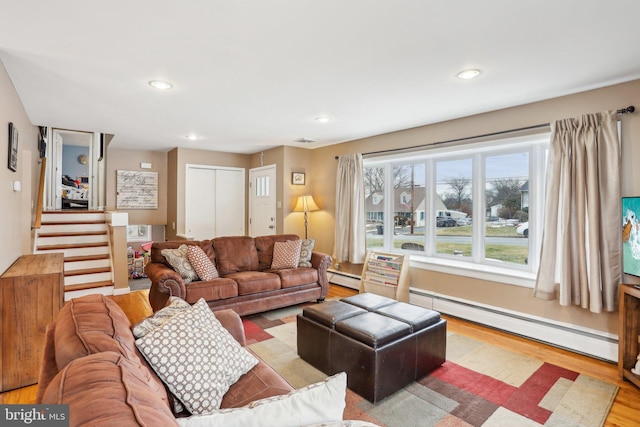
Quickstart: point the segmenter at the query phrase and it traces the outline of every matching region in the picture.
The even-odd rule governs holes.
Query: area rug
[[[428,376],[411,384],[375,405],[348,389],[344,419],[369,421],[387,427],[428,426],[456,427],[469,426],[573,426],[598,427],[603,425],[618,390],[618,386],[512,351],[459,334],[447,333],[447,362]],[[322,380],[328,376],[297,357],[296,345],[296,315],[302,311],[302,305],[246,317],[243,321],[249,347],[297,388]]]

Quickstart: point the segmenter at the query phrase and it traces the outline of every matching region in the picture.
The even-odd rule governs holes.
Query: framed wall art
[[[18,131],[11,121],[8,128],[9,135],[8,136],[8,168],[13,171],[17,171],[18,155]]]
[[[292,175],[292,184],[295,185],[304,185],[305,183],[305,174],[303,173],[297,172],[293,172]]]

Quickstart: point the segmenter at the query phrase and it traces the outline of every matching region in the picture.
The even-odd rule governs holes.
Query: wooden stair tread
[[[89,231],[67,232],[43,233],[39,233],[39,237],[72,237],[87,236],[104,235],[108,234],[106,230],[102,230],[100,231]]]
[[[96,267],[98,268],[81,269],[66,271],[64,272],[64,276],[66,277],[82,275],[88,274],[92,274],[110,272],[112,268],[108,267]]]
[[[108,242],[97,242],[93,243],[84,243],[68,244],[50,245],[38,246],[36,250],[59,250],[81,248],[99,247],[103,247],[108,246]]]
[[[98,282],[83,283],[71,285],[65,285],[64,290],[66,291],[64,292],[73,291],[91,289],[114,286],[113,281],[102,281]]]
[[[64,262],[74,262],[85,261],[100,260],[109,259],[109,254],[97,254],[95,255],[90,255],[76,256],[66,257],[64,258]]]
[[[46,214],[63,214],[94,213],[103,213],[106,211],[102,210],[94,210],[82,209],[72,210],[66,209],[64,210],[54,210],[44,211],[41,213]]]
[[[64,225],[89,225],[102,224],[106,224],[106,220],[84,220],[82,221],[43,221],[41,222],[41,226]]]

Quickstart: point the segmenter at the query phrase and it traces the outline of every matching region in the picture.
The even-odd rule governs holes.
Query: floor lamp
[[[293,211],[296,212],[304,212],[305,239],[309,238],[307,233],[308,227],[308,212],[313,211],[319,210],[319,208],[313,199],[311,195],[304,195],[298,197],[296,205]]]

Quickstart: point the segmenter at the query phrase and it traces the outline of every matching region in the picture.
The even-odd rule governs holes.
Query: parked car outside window
[[[439,227],[455,227],[457,224],[455,219],[451,217],[447,216],[440,216],[436,218],[436,226]]]
[[[519,224],[516,230],[517,234],[522,235],[527,238],[528,238],[528,221],[520,224]]]

